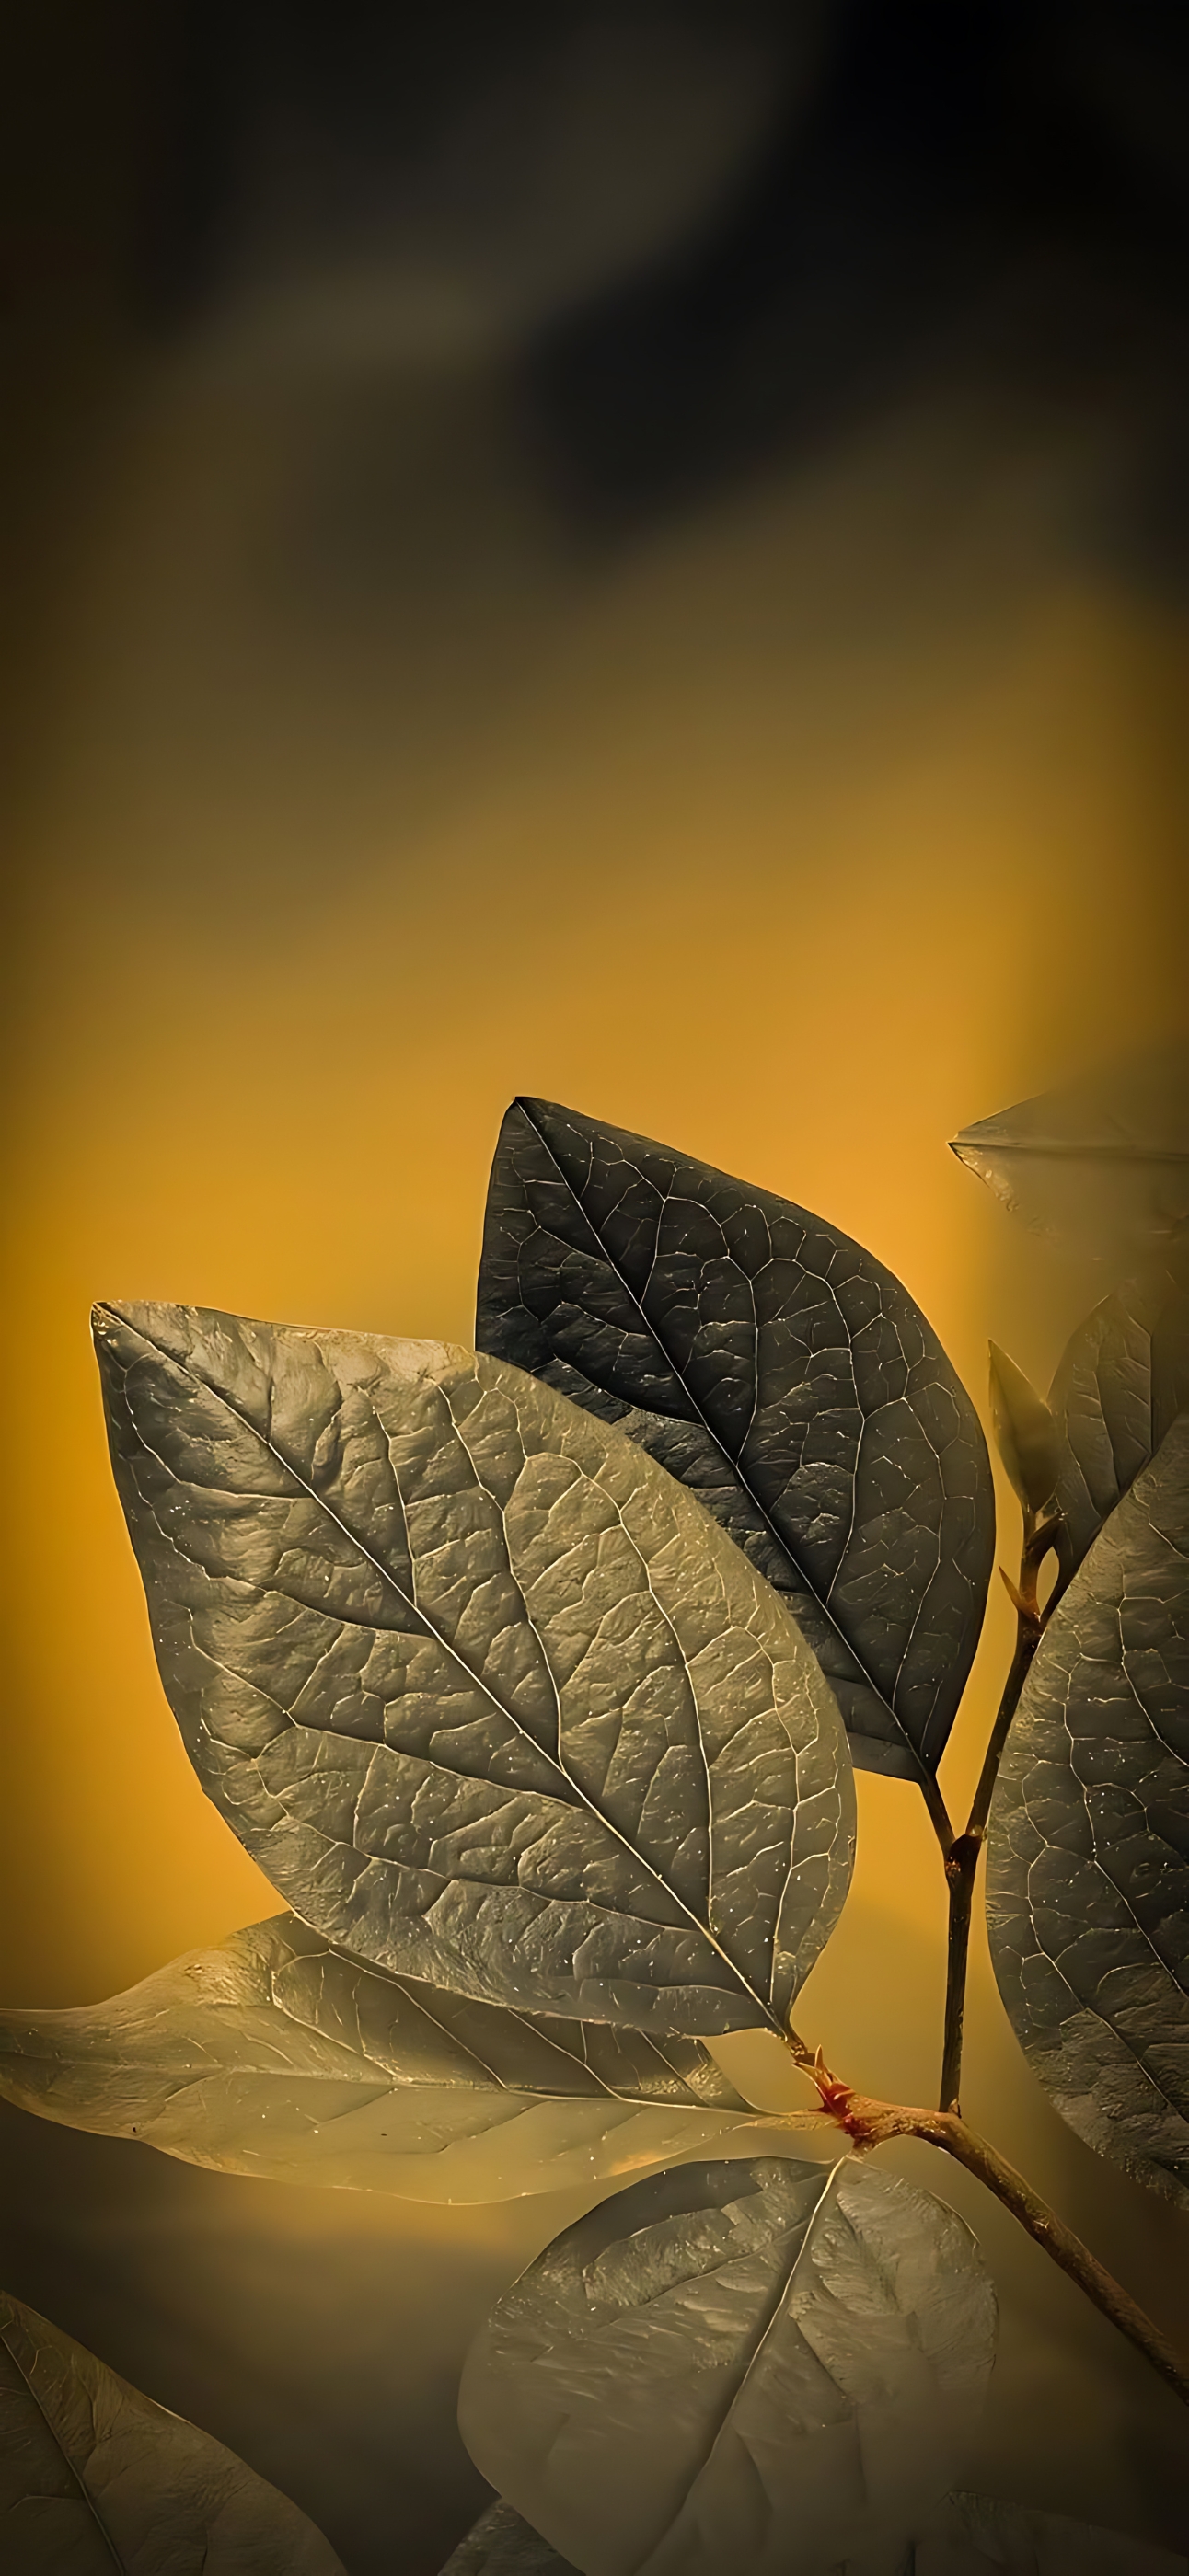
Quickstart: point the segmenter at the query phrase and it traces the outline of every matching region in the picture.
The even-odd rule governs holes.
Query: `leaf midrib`
[[[442,2092],[478,2094],[491,2090],[534,2100],[629,2104],[637,2107],[741,2116],[750,2109],[745,2103],[702,2100],[647,2032],[633,2034],[655,2059],[662,2076],[683,2087],[682,2094],[651,2093],[609,2081],[583,2056],[548,2035],[532,2017],[512,2006],[492,2007],[562,2065],[582,2073],[594,2089],[577,2090],[556,2079],[554,2090],[503,2074],[474,2046],[459,2037],[403,1980],[328,1946],[326,1955],[340,1960],[355,1974],[396,1989],[410,2009],[476,2070],[476,2076],[445,2072],[414,2077],[398,2073],[365,2049],[329,2034],[279,2000],[274,1992],[250,2004],[208,2006],[234,2024],[238,2013],[273,2012],[297,2034],[307,2033],[322,2048],[341,2052],[344,2064],[315,2067],[255,2063],[245,2058],[211,2056],[206,2064],[170,2067],[168,2060],[130,2053],[117,2022],[106,2024],[107,2052],[65,2054],[52,2046],[55,2023],[99,2023],[108,2006],[50,2010],[36,2017],[0,2014],[0,2096],[16,2070],[123,2072],[174,2083],[165,2100],[231,2074],[245,2075],[264,2084],[349,2085],[376,2098],[383,2094]],[[5,2033],[10,2024],[31,2029],[34,2039],[48,2046],[3,2048]],[[319,1955],[291,1952],[291,1959]]]
[[[114,1308],[102,1308],[127,1330],[133,1330],[157,1355],[209,1392],[282,1468],[359,1553],[473,1685],[481,1690],[500,1715],[566,1783],[581,1806],[618,1842],[638,1868],[655,1881],[722,1961],[736,1992],[743,1992],[754,2002],[764,2024],[780,2032],[781,2025],[770,2005],[764,2002],[725,1951],[710,1926],[699,1919],[653,1865],[648,1862],[571,1776],[560,1756],[553,1757],[529,1732],[438,1628],[418,1602],[406,1594],[396,1578],[321,1493],[317,1492],[290,1459],[226,1394],[186,1363],[179,1361],[139,1325],[132,1326]],[[708,1817],[708,1839],[712,1839],[712,1819]],[[299,1724],[286,1709],[287,1723]],[[392,1465],[390,1445],[385,1434],[385,1445]],[[393,1477],[400,1495],[399,1482],[392,1464]],[[676,1927],[656,1925],[657,1931]],[[456,1436],[462,1439],[455,1423]]]
[[[9,2328],[0,2324],[0,2340],[20,2378],[30,2400],[45,2426],[49,2437],[75,2485],[80,2498],[91,2517],[105,2548],[120,2576],[128,2576],[128,2564],[119,2550],[81,2471],[77,2468],[35,2386],[9,2339]]]
[[[137,2115],[152,2122],[192,2094],[231,2075],[246,2078],[261,2087],[350,2087],[367,2100],[349,2104],[343,2116],[379,2101],[434,2094],[513,2099],[527,2104],[558,2102],[603,2113],[618,2104],[631,2109],[690,2117],[736,2120],[762,2117],[754,2108],[657,2094],[650,2095],[598,2084],[598,2091],[549,2090],[508,2081],[490,2073],[485,2085],[461,2078],[405,2079],[370,2063],[356,2074],[256,2066],[247,2061],[230,2061],[197,2070],[173,2070],[157,2061],[114,2056],[97,2062],[100,2075],[116,2070],[125,2075],[168,2084],[159,2110]],[[60,2069],[62,2061],[23,2051],[18,2064],[36,2071],[51,2066]],[[132,2134],[135,2123],[123,2121],[117,2134]],[[0,2099],[10,2097],[0,2071]],[[80,2125],[73,2117],[67,2125]]]
[[[636,1311],[647,1334],[661,1350],[668,1365],[694,1409],[701,1426],[727,1468],[743,1490],[780,1553],[794,1566],[799,1580],[830,1630],[858,1667],[870,1691],[889,1716],[904,1749],[922,1774],[926,1768],[897,1712],[872,1675],[865,1660],[847,1636],[819,1590],[776,1525],[742,1469],[713,1428],[680,1367],[579,1198],[545,1135],[522,1098],[518,1103],[527,1123],[548,1155],[560,1179]],[[851,1533],[853,1529],[853,1478]]]
[[[522,2093],[530,2089],[501,2077],[477,2048],[459,2037],[424,2000],[423,1991],[412,1992],[415,1981],[360,1961],[329,1943],[325,1955],[339,1959],[355,1974],[371,1977],[381,1984],[395,1986],[407,2003],[475,2065],[496,2087]],[[627,2101],[647,2106],[672,2098],[631,2092],[611,2084],[593,2068],[584,2053],[582,2057],[540,2028],[540,2020],[512,2005],[486,2008],[503,2014],[538,2045],[588,2074],[606,2099]],[[637,2030],[632,2036],[648,2049],[669,2078],[686,2086],[689,2102],[672,2101],[673,2108],[745,2111],[748,2105],[703,2103],[685,2077],[671,2065],[653,2034]],[[534,2090],[534,2099],[593,2100],[595,2096],[566,2093],[548,2094]],[[317,1952],[290,1952],[290,1959],[317,1957]],[[576,2027],[585,2032],[587,2026],[580,2021]],[[615,2025],[600,2025],[603,2029],[614,2030]],[[316,2028],[307,2022],[300,2027]]]
[[[808,2215],[791,2261],[780,2270],[752,2331],[746,2351],[730,2377],[726,2391],[700,2450],[697,2465],[685,2483],[679,2507],[660,2533],[648,2543],[645,2556],[638,2560],[631,2576],[646,2576],[659,2550],[680,2521],[700,2480],[704,2477],[766,2347],[779,2321],[820,2217],[847,2159],[843,2158],[826,2168],[824,2182]],[[723,2259],[725,2265],[738,2257],[729,2249]]]

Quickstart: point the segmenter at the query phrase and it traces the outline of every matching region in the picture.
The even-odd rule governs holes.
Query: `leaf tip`
[[[989,1384],[993,1427],[1000,1456],[1016,1495],[1027,1510],[1038,1511],[1049,1502],[1059,1481],[1062,1463],[1061,1432],[1047,1404],[1012,1358],[992,1341],[989,1345]]]
[[[123,1318],[120,1308],[112,1301],[103,1300],[92,1304],[90,1316],[91,1337],[101,1375],[117,1360],[124,1335]]]
[[[153,1309],[145,1303],[124,1300],[98,1300],[91,1306],[91,1335],[101,1367],[105,1362],[127,1356],[133,1338],[138,1344],[145,1339],[147,1324]]]

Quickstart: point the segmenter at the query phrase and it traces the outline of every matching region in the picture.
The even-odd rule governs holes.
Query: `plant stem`
[[[1016,1646],[988,1742],[966,1829],[951,1841],[944,1860],[948,1899],[947,1974],[940,2100],[941,2112],[958,2114],[964,2030],[964,2017],[971,1916],[977,1872],[999,1766],[1027,1674],[1043,1633],[1044,1616],[1038,1604],[1037,1583],[1043,1558],[1055,1544],[1061,1524],[1057,1519],[1038,1524],[1036,1515],[1025,1507],[1019,1587],[1008,1585],[1018,1613]]]
[[[1189,2368],[1144,2312],[1016,2170],[955,2113],[888,2104],[861,2096],[827,2078],[819,2087],[825,2107],[862,2151],[899,2136],[916,2136],[941,2149],[978,2177],[1043,2249],[1144,2356],[1189,2406]]]
[[[969,1939],[976,1877],[996,1775],[1023,1685],[1039,1641],[1040,1627],[1018,1611],[1016,1647],[995,1718],[966,1830],[953,1840],[944,1862],[948,1899],[947,1972],[942,2067],[939,2100],[941,2111],[959,2111]]]
[[[967,1834],[957,1837],[944,1861],[948,1900],[947,1969],[942,2065],[939,2098],[941,2111],[958,2110],[964,2033],[964,2018],[971,1916],[980,1842]]]
[[[954,1828],[937,1781],[931,1773],[925,1772],[921,1785],[927,1810],[942,1852],[943,1860],[947,1856],[954,1838]]]

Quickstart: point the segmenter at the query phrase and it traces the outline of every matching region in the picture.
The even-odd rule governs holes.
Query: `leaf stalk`
[[[892,2104],[859,2094],[819,2064],[813,2071],[823,2109],[863,2153],[898,2137],[917,2137],[947,2153],[983,2183],[1035,2241],[1164,2378],[1185,2405],[1189,2406],[1189,2367],[1137,2303],[999,2151],[953,2112]]]
[[[964,1831],[943,1843],[949,1900],[946,2008],[940,2107],[936,2110],[892,2104],[860,2094],[829,2071],[820,2049],[814,2053],[795,2033],[788,2034],[792,2055],[816,2086],[822,2110],[863,2153],[896,2137],[918,2137],[954,2158],[983,2183],[1036,2242],[1189,2405],[1189,2366],[1131,2297],[1016,2169],[961,2118],[959,2103],[966,1984],[973,1895],[997,1776],[1013,1718],[1052,1603],[1041,1608],[1038,1591],[1040,1570],[1050,1550],[1059,1550],[1065,1524],[1059,1514],[1044,1520],[1026,1504],[1019,1583],[1003,1577],[1018,1614],[1016,1643]]]
[[[1025,1504],[1023,1541],[1018,1586],[1000,1570],[1017,1612],[1016,1646],[993,1724],[965,1830],[953,1838],[944,1857],[948,1899],[947,1974],[939,2111],[960,2116],[960,2090],[970,1929],[977,1872],[998,1771],[1024,1683],[1044,1630],[1046,1612],[1039,1605],[1038,1582],[1044,1559],[1057,1546],[1064,1525],[1060,1514],[1043,1520]]]

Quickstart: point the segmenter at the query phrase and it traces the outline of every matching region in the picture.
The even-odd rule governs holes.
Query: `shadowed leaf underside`
[[[77,2011],[0,2012],[0,2096],[65,2125],[139,2140],[198,2165],[276,2180],[374,2190],[439,2202],[488,2201],[604,2181],[706,2143],[756,2118],[698,2042],[516,2014],[382,1973],[331,1949],[320,1933],[283,1914],[178,1959],[113,2001]]]
[[[384,1969],[501,2006],[697,2036],[783,2021],[843,1902],[853,1851],[853,1783],[838,1709],[792,1617],[703,1508],[632,1443],[513,1368],[454,1347],[276,1326],[186,1308],[100,1308],[95,1325],[116,1477],[144,1579],[160,1670],[201,1783],[286,1901],[336,1947]]]
[[[920,1309],[887,1270],[823,1219],[664,1146],[534,1098],[515,1102],[503,1122],[490,1182],[478,1301],[478,1346],[528,1370],[627,1433],[700,1496],[794,1611],[839,1699],[857,1763],[924,1783],[936,1772],[981,1629],[993,1542],[993,1498],[985,1445],[973,1408]]]

